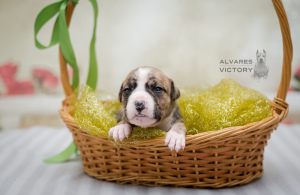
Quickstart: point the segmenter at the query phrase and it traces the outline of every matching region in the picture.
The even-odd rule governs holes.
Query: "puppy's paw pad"
[[[170,130],[167,134],[165,139],[165,143],[170,149],[171,150],[176,150],[177,152],[181,149],[184,149],[185,145],[185,136],[184,134],[180,134],[174,131]]]
[[[115,141],[119,140],[122,141],[125,137],[128,138],[132,130],[131,126],[128,124],[120,124],[110,129],[109,134],[109,136],[112,136]]]

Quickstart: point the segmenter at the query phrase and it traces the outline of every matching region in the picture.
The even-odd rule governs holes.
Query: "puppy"
[[[109,134],[111,136],[116,140],[122,140],[126,137],[129,137],[134,126],[138,126],[143,128],[154,127],[166,131],[165,144],[172,150],[176,150],[177,152],[185,147],[185,142],[186,128],[176,100],[180,97],[180,91],[175,87],[174,82],[158,69],[150,67],[142,67],[131,71],[122,84],[119,93],[119,100],[122,104],[124,108],[119,117],[118,125],[110,129]]]
[[[268,76],[269,68],[270,67],[266,66],[265,61],[266,63],[266,53],[264,49],[263,52],[259,52],[257,49],[256,58],[257,56],[257,61],[254,68],[254,75],[252,75],[256,78],[266,78]]]

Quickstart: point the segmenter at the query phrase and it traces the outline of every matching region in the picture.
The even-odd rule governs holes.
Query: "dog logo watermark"
[[[263,52],[259,52],[257,49],[256,56],[256,63],[254,67],[254,72],[252,76],[256,79],[266,79],[268,76],[269,71],[269,67],[266,64],[266,53],[264,49]]]
[[[252,58],[238,59],[221,59],[219,65],[219,71],[223,73],[247,73],[253,78],[259,80],[263,79],[267,79],[269,71],[269,67],[266,64],[266,51],[264,50],[260,53],[257,49],[256,56],[256,60],[250,59]]]

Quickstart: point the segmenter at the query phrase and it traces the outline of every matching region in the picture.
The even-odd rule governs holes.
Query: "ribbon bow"
[[[40,49],[44,49],[49,48],[59,43],[61,51],[66,61],[73,69],[73,74],[72,89],[74,90],[78,87],[79,81],[79,76],[78,67],[73,48],[71,42],[65,15],[67,7],[69,0],[63,0],[47,6],[39,13],[35,21],[34,28],[35,43],[36,47]],[[95,90],[97,83],[97,63],[96,56],[95,52],[96,30],[98,11],[98,6],[96,0],[89,0],[93,6],[94,14],[94,26],[92,39],[90,45],[90,58],[89,71],[88,76],[87,83],[91,88]],[[51,40],[48,46],[46,46],[40,43],[37,38],[37,35],[41,29],[50,19],[56,15],[57,13],[58,15],[53,28]],[[63,162],[69,159],[72,154],[77,152],[77,147],[74,143],[74,140],[65,150],[58,154],[52,157],[43,160],[48,163],[54,163]],[[78,0],[71,0],[74,6],[78,3]]]
[[[73,69],[73,76],[72,87],[74,91],[77,88],[79,83],[79,76],[78,67],[73,48],[71,42],[65,15],[66,10],[69,0],[64,0],[57,2],[47,6],[39,13],[35,21],[34,28],[35,40],[35,44],[37,48],[41,49],[45,49],[53,46],[59,43],[63,55],[66,61]],[[96,29],[98,12],[98,8],[96,0],[89,0],[93,6],[94,12],[94,25],[93,34],[90,46],[90,58],[89,71],[88,76],[87,83],[92,89],[96,89],[97,79],[97,63],[95,51]],[[51,40],[48,46],[46,46],[40,43],[37,38],[37,35],[41,29],[50,19],[56,15],[57,13],[58,15],[53,28]],[[78,0],[70,0],[75,6],[78,2]]]

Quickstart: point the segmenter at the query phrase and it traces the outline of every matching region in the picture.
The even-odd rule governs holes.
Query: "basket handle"
[[[283,59],[282,72],[281,79],[278,91],[276,97],[280,99],[285,100],[286,98],[290,83],[291,77],[291,66],[293,55],[293,48],[289,24],[285,10],[283,4],[281,0],[272,0],[273,4],[279,20],[281,30],[283,45]]]
[[[285,101],[288,90],[291,78],[291,66],[293,55],[293,49],[291,37],[290,29],[286,13],[283,4],[281,0],[272,0],[273,4],[279,20],[282,35],[283,47],[283,59],[282,72],[281,79],[278,91],[276,97]],[[66,61],[63,56],[61,50],[59,50],[59,56],[61,76],[61,80],[64,90],[66,97],[71,95],[74,93],[69,81],[69,78],[67,69],[67,65]],[[75,6],[70,0],[66,10],[66,15],[67,25],[69,26],[71,19]]]
[[[69,80],[69,77],[67,69],[67,63],[64,57],[63,56],[61,49],[59,47],[59,54],[60,70],[61,76],[60,74],[62,84],[64,91],[66,98],[74,93]],[[66,18],[67,26],[69,27],[71,19],[75,6],[70,0],[68,3],[66,10]]]

